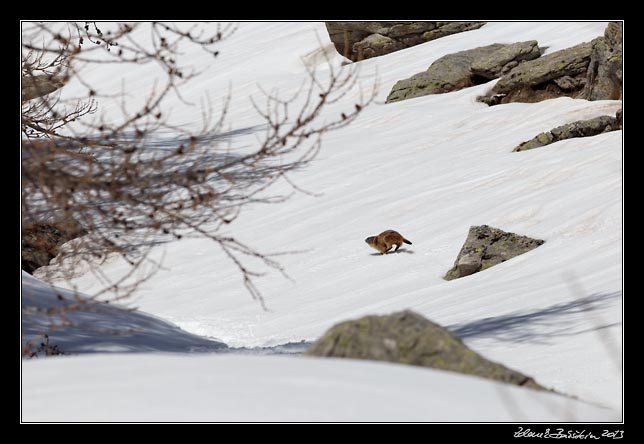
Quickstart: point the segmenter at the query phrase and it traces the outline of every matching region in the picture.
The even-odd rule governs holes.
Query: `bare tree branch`
[[[161,265],[152,263],[148,253],[155,244],[197,235],[213,241],[236,266],[249,293],[265,308],[265,301],[254,280],[270,269],[287,275],[273,254],[259,252],[221,231],[230,225],[248,203],[281,203],[297,192],[313,193],[297,186],[290,175],[305,168],[318,155],[324,134],[349,125],[374,98],[376,84],[370,94],[330,120],[322,120],[322,112],[330,104],[338,104],[357,84],[357,73],[351,65],[340,69],[330,66],[324,76],[307,67],[307,78],[295,95],[285,99],[263,90],[263,103],[252,102],[264,124],[225,132],[229,95],[216,119],[211,104],[202,105],[202,130],[189,132],[170,122],[161,108],[171,92],[181,99],[181,88],[199,74],[181,63],[182,47],[194,45],[215,59],[221,44],[234,30],[231,26],[205,23],[46,23],[25,23],[23,27],[22,98],[22,240],[38,226],[75,221],[86,234],[67,244],[55,267],[46,267],[45,279],[72,279],[80,263],[86,263],[104,286],[94,297],[112,294],[119,298],[129,296],[149,274],[138,278],[135,271],[145,265],[154,270]],[[121,121],[87,121],[87,116],[96,114],[100,104],[99,86],[81,77],[79,66],[111,64],[134,65],[155,64],[163,76],[138,110],[129,112],[123,104]],[[96,260],[117,254],[131,265],[131,272],[114,282],[102,274]],[[72,101],[60,100],[60,91],[74,77],[87,91],[87,95]],[[234,134],[262,134],[254,148],[237,149],[230,141]],[[291,186],[290,193],[271,193],[271,186],[281,179]],[[150,42],[145,45],[134,31],[148,28]],[[255,270],[246,265],[248,259],[260,260],[266,270]]]

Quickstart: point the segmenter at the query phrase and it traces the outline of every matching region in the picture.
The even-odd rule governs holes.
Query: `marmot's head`
[[[367,238],[366,237],[365,241],[367,244],[372,245],[374,243],[375,237],[376,236],[371,236]]]

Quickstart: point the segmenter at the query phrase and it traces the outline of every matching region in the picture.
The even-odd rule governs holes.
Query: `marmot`
[[[368,245],[377,250],[382,254],[387,253],[395,244],[396,246],[394,252],[399,249],[403,242],[410,245],[413,243],[406,239],[401,235],[401,234],[393,230],[386,230],[378,235],[369,237],[364,240]]]

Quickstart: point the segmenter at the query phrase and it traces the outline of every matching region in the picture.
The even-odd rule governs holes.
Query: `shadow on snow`
[[[528,312],[516,312],[501,316],[485,318],[470,322],[451,325],[446,328],[463,339],[489,337],[505,341],[520,342],[530,341],[544,343],[547,337],[576,335],[590,331],[597,331],[622,324],[618,322],[607,323],[594,312],[606,307],[614,300],[622,296],[621,291],[612,293],[596,294],[562,303],[556,304],[549,307]]]

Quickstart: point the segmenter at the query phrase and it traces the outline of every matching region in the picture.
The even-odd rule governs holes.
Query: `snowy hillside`
[[[378,74],[380,103],[368,107],[353,125],[325,136],[321,153],[309,168],[291,177],[299,187],[322,195],[298,194],[284,204],[248,207],[230,228],[239,240],[264,252],[295,250],[303,252],[279,257],[292,281],[274,272],[256,281],[269,308],[266,312],[246,292],[237,269],[213,243],[189,238],[157,247],[155,257],[164,256],[163,269],[143,285],[128,303],[191,332],[237,347],[268,346],[315,339],[337,322],[361,316],[411,309],[459,334],[470,347],[484,356],[535,378],[542,385],[616,410],[600,419],[596,411],[580,417],[609,421],[621,418],[622,276],[622,132],[618,131],[588,138],[567,140],[527,152],[511,153],[513,147],[543,131],[576,120],[615,113],[622,102],[557,99],[531,104],[516,103],[489,107],[475,100],[494,85],[494,81],[464,90],[383,105],[392,84],[422,70],[443,55],[483,45],[535,39],[550,52],[592,40],[603,33],[607,23],[489,23],[477,30],[453,35],[360,63],[361,88],[366,92]],[[277,88],[285,97],[297,90],[305,76],[303,57],[311,64],[319,42],[330,44],[323,23],[240,23],[238,32],[221,45],[221,57],[205,68],[200,53],[186,56],[206,69],[184,92],[187,99],[197,102],[206,93],[217,103],[231,85],[232,99],[229,116],[230,129],[253,127],[261,122],[247,97],[260,85],[267,90]],[[473,379],[431,371],[384,364],[356,363],[349,364],[296,358],[276,371],[277,358],[190,357],[188,362],[206,361],[214,374],[230,375],[248,370],[246,379],[255,381],[255,358],[266,366],[268,382],[298,387],[307,372],[348,371],[351,383],[328,382],[333,391],[362,390],[353,384],[376,368],[374,384],[386,386],[381,403],[446,385],[469,384]],[[61,417],[96,418],[114,406],[99,397],[93,413],[74,401],[90,385],[81,369],[100,369],[106,379],[105,393],[124,376],[115,368],[125,357],[90,356],[23,362],[24,417],[45,420],[44,407],[37,407],[39,376],[73,373],[79,377],[69,381],[69,410],[59,412]],[[470,226],[483,224],[547,241],[541,247],[482,272],[449,282],[441,278],[453,264]],[[396,254],[377,256],[363,240],[386,229],[396,229],[414,243]],[[157,379],[144,381],[146,372],[157,363],[152,356],[127,356],[134,373],[130,386],[147,392]],[[474,402],[500,402],[498,394],[472,398],[471,415],[464,411],[462,420],[512,420],[507,411],[495,417],[479,417],[488,408]],[[103,68],[84,73],[87,79],[120,89],[122,73]],[[199,111],[178,102],[172,108],[173,119],[198,127]],[[143,71],[126,74],[125,85],[134,92],[152,84]],[[103,264],[101,271],[112,278],[125,274],[126,264],[114,259]],[[101,287],[89,273],[72,282],[89,295]],[[414,398],[417,406],[437,413],[426,420],[441,420],[445,404],[431,406],[432,400]],[[180,358],[162,358],[170,382],[182,372]],[[222,379],[209,388],[211,397],[228,386],[223,402],[234,398],[235,390]],[[352,107],[360,93],[327,110],[329,119]],[[424,420],[392,405],[388,420]],[[185,419],[176,406],[160,412],[158,419]],[[322,403],[306,420],[327,420]],[[247,145],[256,142],[253,134],[232,139],[233,144]],[[104,102],[100,110],[117,114],[119,103]],[[204,411],[211,419],[226,408],[217,404]],[[248,406],[241,404],[221,418],[233,419]],[[479,383],[480,391],[494,392],[495,383]],[[546,417],[543,409],[527,416],[535,421]],[[122,403],[139,396],[124,389]],[[74,95],[73,83],[63,93]],[[320,62],[321,76],[329,70]],[[192,374],[197,381],[208,376]]]
[[[302,421],[311,422],[372,421],[395,422],[424,421],[501,421],[514,422],[537,421],[551,422],[562,421],[618,421],[615,412],[562,397],[457,374],[402,365],[350,360],[261,356],[191,355],[130,355],[89,356],[42,360],[24,366],[23,377],[29,384],[23,384],[23,421],[204,421],[209,422]]]

